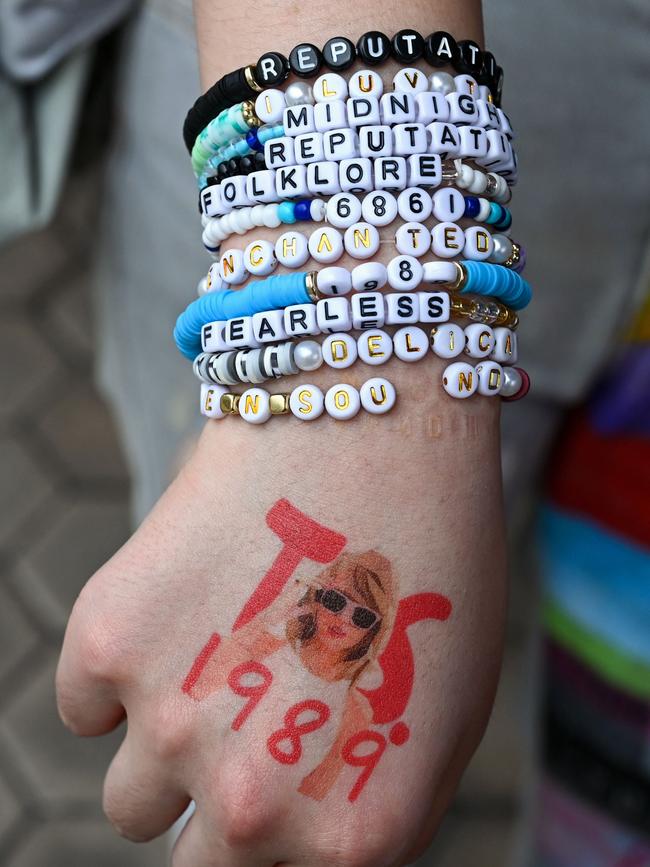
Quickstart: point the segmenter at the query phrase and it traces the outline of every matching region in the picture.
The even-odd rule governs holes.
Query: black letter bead
[[[403,63],[411,63],[417,61],[422,55],[424,51],[424,38],[416,31],[408,29],[403,29],[393,36],[392,43],[392,48],[393,56],[399,61]]]
[[[284,82],[288,76],[289,72],[289,63],[286,57],[278,52],[267,52],[260,57],[255,68],[255,78],[257,82],[261,87],[266,88],[274,87]]]
[[[390,41],[387,35],[379,31],[369,31],[361,36],[357,43],[356,49],[360,58],[368,65],[376,65],[385,61],[390,56]]]
[[[494,81],[494,88],[491,88],[493,99],[497,107],[501,106],[502,95],[504,80],[504,73],[501,67],[497,66],[496,75]]]
[[[447,65],[456,66],[460,53],[455,39],[448,33],[444,31],[436,31],[428,36],[425,41],[425,58],[429,64],[435,67],[441,67]]]
[[[460,54],[456,67],[459,72],[469,74],[475,77],[480,72],[482,64],[482,53],[477,43],[471,40],[463,40],[458,43]]]
[[[326,65],[331,69],[337,71],[341,71],[350,67],[356,58],[356,51],[353,43],[345,37],[335,37],[327,41],[323,49],[323,59]]]
[[[292,50],[289,56],[289,63],[291,71],[297,76],[307,78],[317,76],[322,64],[323,57],[321,52],[315,45],[308,43],[301,43]]]
[[[491,85],[495,78],[497,66],[496,60],[491,52],[486,51],[482,53],[483,58],[483,62],[481,70],[479,74],[480,79],[479,83],[489,86]]]

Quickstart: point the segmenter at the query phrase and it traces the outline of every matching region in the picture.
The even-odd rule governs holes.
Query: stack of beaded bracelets
[[[476,393],[511,400],[523,397],[530,385],[526,373],[516,366],[518,311],[528,304],[532,291],[522,276],[526,251],[508,236],[513,219],[507,205],[518,172],[511,123],[500,107],[500,82],[485,74],[485,60],[472,70],[460,59],[462,52],[448,34],[432,34],[426,42],[413,31],[400,31],[391,44],[409,48],[398,60],[410,64],[432,48],[436,37],[441,59],[451,44],[456,62],[445,59],[460,75],[439,71],[429,76],[415,66],[399,69],[386,93],[383,80],[373,68],[341,76],[357,55],[349,39],[330,40],[322,54],[313,46],[298,46],[289,61],[270,55],[236,74],[257,92],[211,106],[202,131],[192,124],[192,162],[199,181],[204,244],[216,260],[199,286],[199,296],[178,319],[173,336],[201,382],[201,412],[212,419],[235,413],[253,424],[284,413],[306,421],[325,413],[336,419],[352,418],[361,408],[380,415],[396,403],[395,389],[387,379],[374,376],[358,388],[340,382],[324,393],[311,383],[272,395],[258,383],[327,366],[343,370],[357,361],[374,367],[393,357],[408,363],[432,353],[449,361],[464,353],[468,361],[452,360],[441,376],[444,391],[462,399]],[[291,228],[272,242],[259,236],[242,247],[221,248],[227,237],[298,222],[324,224],[308,233]],[[295,81],[279,89],[296,64],[303,64],[302,78],[316,76],[323,64],[330,69],[310,84]],[[358,57],[371,45],[386,47],[387,36],[366,33],[356,48]],[[381,245],[393,245],[396,254],[385,264],[375,259]],[[320,270],[273,274],[278,269],[301,269],[311,259]],[[344,255],[362,262],[352,269],[334,265]],[[344,42],[353,59],[333,66],[343,55]],[[241,395],[231,389],[238,384],[251,384]],[[466,58],[480,48],[463,48]],[[464,327],[451,319],[471,320]]]

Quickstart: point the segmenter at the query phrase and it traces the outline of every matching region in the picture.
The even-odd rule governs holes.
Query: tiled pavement
[[[164,842],[136,846],[118,839],[101,815],[100,798],[102,776],[120,736],[79,742],[58,722],[53,697],[53,671],[68,611],[86,578],[123,541],[128,532],[129,477],[110,416],[92,383],[92,325],[89,275],[92,222],[82,209],[94,182],[91,175],[75,179],[67,194],[61,211],[51,227],[0,251],[0,487],[2,492],[0,524],[0,867],[82,867],[92,862],[95,867],[145,867],[167,863]],[[522,766],[522,724],[519,698],[526,680],[522,662],[529,607],[528,595],[519,584],[513,606],[506,664],[492,723],[426,865],[433,867],[506,867],[514,825],[520,810],[519,784]]]

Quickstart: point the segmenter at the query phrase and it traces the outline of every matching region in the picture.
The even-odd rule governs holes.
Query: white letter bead
[[[350,128],[343,128],[328,131],[323,134],[323,142],[325,158],[331,161],[338,161],[346,159],[350,159],[358,156],[358,134]]]
[[[328,266],[321,269],[317,272],[316,282],[318,291],[323,294],[332,296],[345,295],[351,291],[352,285],[351,273],[345,268],[334,266]]]
[[[281,199],[287,199],[301,197],[308,195],[309,190],[307,184],[306,165],[294,165],[292,166],[283,166],[276,170],[275,180],[277,196]]]
[[[287,336],[291,337],[295,336],[314,335],[321,332],[317,324],[316,309],[313,303],[304,304],[290,305],[284,308],[284,325]]]
[[[357,341],[358,355],[361,360],[367,364],[372,365],[379,365],[385,363],[391,356],[393,352],[393,345],[391,336],[384,331],[377,329],[366,331],[360,335]]]
[[[376,97],[364,96],[363,97],[351,98],[346,101],[347,119],[349,126],[353,127],[357,127],[369,125],[376,125],[380,123],[380,114],[379,101]]]
[[[379,249],[380,245],[380,237],[377,228],[366,222],[359,222],[347,228],[344,234],[344,246],[347,253],[355,259],[368,259],[375,255]]]
[[[323,138],[322,133],[315,132],[297,136],[294,141],[295,159],[298,164],[307,164],[313,162],[321,161],[324,159]]]
[[[376,71],[368,69],[362,69],[352,74],[348,81],[349,95],[351,98],[372,96],[378,99],[383,94],[383,81],[380,75]]]
[[[372,414],[382,414],[388,412],[394,406],[396,399],[396,394],[394,386],[387,379],[380,377],[375,377],[364,382],[360,388],[360,398],[363,408],[368,412]]]
[[[332,100],[325,102],[316,103],[314,107],[314,118],[317,131],[323,132],[344,127],[347,123],[347,110],[345,100]]]
[[[477,159],[483,157],[487,154],[488,146],[488,140],[484,129],[473,126],[462,126],[459,128],[460,148],[460,154],[462,158]]]
[[[388,264],[387,269],[389,286],[400,291],[413,291],[422,283],[423,269],[421,263],[414,257],[406,255],[393,258]]]
[[[214,261],[208,270],[205,280],[205,290],[202,294],[212,292],[221,291],[227,288],[227,284],[223,280],[220,273],[220,263]]]
[[[457,224],[449,222],[443,222],[437,224],[432,231],[432,252],[436,255],[443,258],[449,258],[460,255],[463,250],[465,242],[465,236],[463,231]]]
[[[449,294],[442,292],[419,292],[419,321],[423,323],[431,323],[448,322],[450,313],[450,301]]]
[[[483,395],[488,396],[494,396],[498,395],[502,382],[503,376],[501,366],[493,361],[482,361],[475,369],[478,376],[478,392]]]
[[[227,393],[228,389],[219,385],[202,383],[200,390],[200,406],[201,414],[212,419],[219,419],[223,418],[225,414],[220,407],[220,399],[222,395]]]
[[[357,197],[348,193],[339,193],[328,200],[326,204],[326,221],[337,228],[346,228],[361,219],[361,203]]]
[[[314,195],[333,195],[341,192],[339,180],[339,167],[337,163],[333,162],[323,161],[324,162],[309,163],[307,166],[307,185],[310,193]]]
[[[425,153],[427,149],[427,135],[425,125],[418,123],[400,124],[394,126],[392,131],[393,137],[393,147],[395,155],[406,156],[421,153]]]
[[[346,420],[352,418],[359,412],[360,406],[360,398],[359,393],[353,386],[343,383],[332,386],[326,393],[325,398],[325,409],[330,416],[338,420]]]
[[[318,103],[325,102],[332,100],[345,100],[348,95],[348,88],[347,81],[342,76],[332,72],[327,72],[316,79],[313,86],[314,97]]]
[[[465,198],[458,190],[451,188],[444,188],[436,191],[433,196],[433,214],[436,219],[442,222],[456,222],[464,217],[465,207]]]
[[[297,268],[302,266],[306,262],[309,257],[308,241],[305,235],[301,232],[294,231],[290,230],[279,236],[276,240],[274,251],[277,259],[283,266],[291,268]]]
[[[339,182],[342,191],[360,193],[370,191],[373,187],[373,168],[372,161],[367,158],[355,158],[351,159],[341,160],[339,167]]]
[[[406,67],[399,70],[393,78],[393,89],[398,92],[410,93],[414,95],[424,92],[428,89],[428,80],[426,75],[421,70]]]
[[[457,356],[464,350],[465,344],[465,335],[463,329],[459,326],[453,323],[448,323],[439,326],[432,330],[432,348],[435,355],[442,358],[452,358]]]
[[[395,244],[399,253],[412,255],[419,258],[425,255],[430,251],[431,239],[431,235],[428,229],[423,223],[415,222],[407,222],[400,225],[395,234]]]
[[[351,273],[351,287],[356,291],[372,291],[381,288],[386,285],[388,279],[386,267],[383,263],[377,262],[364,262],[353,269]]]
[[[385,324],[393,325],[398,324],[403,325],[417,323],[419,320],[420,301],[417,293],[409,292],[411,293],[388,293],[384,296],[386,305],[386,313]]]
[[[275,125],[280,123],[283,118],[283,114],[286,104],[285,95],[282,91],[275,89],[266,89],[256,98],[255,105],[256,114],[263,124],[270,124]]]
[[[426,154],[415,154],[408,157],[408,185],[415,186],[433,187],[439,186],[442,181],[442,162],[439,154]]]
[[[317,386],[310,384],[304,384],[297,387],[291,392],[289,400],[289,408],[293,415],[300,420],[307,421],[317,418],[322,414],[324,407],[324,397],[322,392]]]
[[[442,380],[444,389],[450,396],[458,398],[465,398],[469,397],[476,392],[478,385],[478,377],[473,367],[467,363],[461,362],[456,362],[449,365],[444,371]]]
[[[316,310],[317,322],[320,332],[325,333],[331,333],[345,331],[349,331],[352,327],[352,323],[350,303],[345,297],[320,299],[315,306]]]
[[[406,159],[402,157],[380,157],[375,160],[374,165],[374,185],[377,190],[393,189],[398,190],[403,190],[407,185],[407,166]]]
[[[393,346],[395,354],[400,360],[408,362],[416,361],[422,358],[429,350],[429,343],[427,334],[423,329],[413,326],[400,328],[393,334]]]
[[[494,106],[494,104],[480,98],[475,100],[479,116],[478,125],[486,129],[499,129],[503,132],[505,132],[500,121],[499,109]]]
[[[271,310],[256,313],[252,315],[253,333],[256,343],[270,343],[285,339],[287,336],[284,327],[284,310]]]
[[[283,123],[286,136],[295,137],[302,134],[314,132],[316,128],[314,118],[314,105],[306,104],[295,105],[287,106],[283,113]]]
[[[246,191],[250,202],[267,203],[273,202],[277,200],[275,185],[275,173],[271,168],[250,173],[252,174],[246,176]]]
[[[227,320],[224,332],[224,339],[229,348],[239,348],[255,346],[256,344],[252,322],[252,316],[243,316],[234,318]]]
[[[280,138],[267,140],[264,145],[264,153],[267,169],[277,168],[281,166],[293,165],[295,161],[294,150],[294,143],[293,138],[284,136]]]
[[[435,121],[427,126],[430,137],[428,149],[428,153],[438,154],[443,158],[454,157],[458,157],[460,150],[460,141],[457,128],[454,125],[447,123]]]
[[[450,123],[459,124],[475,124],[478,120],[478,111],[474,99],[468,95],[455,92],[446,95],[449,106],[449,119]]]
[[[477,98],[479,93],[477,81],[471,76],[467,74],[461,74],[454,77],[455,86],[456,92]]]
[[[473,323],[465,327],[466,352],[470,357],[477,358],[484,358],[490,355],[494,348],[495,344],[495,338],[493,330],[490,326],[478,323]]]
[[[364,197],[361,204],[363,219],[372,225],[380,227],[388,225],[394,221],[398,213],[398,207],[397,200],[393,194],[387,191],[385,192],[372,192]]]
[[[244,258],[246,269],[252,274],[258,276],[267,276],[277,267],[278,261],[275,255],[274,245],[266,240],[257,240],[248,245],[245,249],[244,254]]]
[[[515,364],[518,358],[517,345],[517,334],[510,329],[503,327],[494,327],[495,345],[490,357],[492,359],[503,364]],[[205,351],[214,351],[209,349]]]
[[[451,262],[437,261],[424,263],[423,269],[423,282],[430,283],[451,283],[455,281],[458,275],[455,264]]]
[[[355,329],[374,328],[378,328],[382,326],[385,320],[384,295],[379,292],[365,292],[352,295],[351,300],[352,327]]]
[[[244,282],[247,278],[247,273],[244,261],[244,252],[240,249],[232,248],[225,251],[220,258],[220,270],[222,279],[229,284],[236,285]]]
[[[344,251],[344,247],[342,235],[337,229],[327,226],[322,226],[312,232],[309,238],[308,245],[309,251],[313,259],[320,263],[329,264],[334,262],[341,258]]]
[[[254,387],[246,390],[241,394],[239,404],[239,415],[246,421],[253,424],[260,424],[265,422],[271,417],[269,393],[266,390]]]
[[[491,256],[494,249],[494,243],[492,237],[488,231],[482,227],[478,226],[472,226],[465,230],[465,235],[464,256],[468,259],[482,261],[487,259]]]
[[[344,333],[331,334],[322,342],[322,352],[324,362],[330,367],[337,369],[344,369],[354,364],[358,357],[357,342],[350,334]]]
[[[431,195],[425,191],[416,187],[409,187],[400,193],[397,199],[398,210],[400,217],[406,221],[416,221],[422,223],[432,214],[432,202]]]
[[[242,175],[227,178],[220,184],[220,195],[223,202],[232,208],[240,207],[252,204],[246,192],[246,176]]]
[[[403,123],[410,123],[416,120],[415,102],[414,97],[411,93],[397,92],[389,92],[383,94],[380,100],[380,105],[381,119],[383,124],[393,125]]]
[[[449,106],[443,94],[428,91],[419,93],[415,97],[417,120],[418,122],[426,125],[434,121],[443,121],[447,120],[449,112]]]
[[[200,210],[202,215],[209,217],[213,217],[220,216],[222,212],[220,206],[220,186],[208,186],[201,190],[199,194]]]
[[[215,321],[205,324],[201,329],[201,345],[204,352],[214,353],[223,351],[228,348],[224,338],[224,330],[226,325],[226,321]]]
[[[391,127],[386,125],[371,125],[361,127],[359,131],[359,152],[362,157],[368,157],[372,158],[384,156],[392,156],[393,152],[393,137]]]

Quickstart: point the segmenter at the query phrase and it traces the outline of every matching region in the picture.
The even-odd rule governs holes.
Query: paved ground
[[[129,533],[129,477],[110,416],[92,383],[93,348],[89,266],[88,181],[83,178],[70,189],[61,213],[49,229],[0,251],[0,486],[3,493],[0,516],[0,866],[5,867],[124,867],[166,864],[164,844],[137,846],[119,840],[102,817],[100,805],[101,779],[120,736],[82,742],[67,733],[57,719],[53,697],[53,670],[68,611],[88,575],[110,555]],[[432,867],[505,867],[520,802],[518,791],[522,767],[521,691],[526,689],[522,661],[530,600],[520,584],[516,585],[504,674],[490,730],[466,777],[458,799],[426,864]]]

